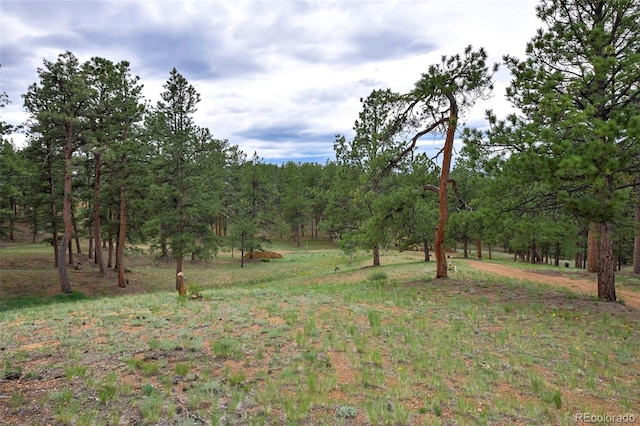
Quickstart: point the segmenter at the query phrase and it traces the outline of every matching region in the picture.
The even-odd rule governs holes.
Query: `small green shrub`
[[[367,277],[368,282],[369,281],[380,281],[385,280],[389,277],[388,276],[384,271],[377,271],[370,273]]]
[[[339,418],[345,419],[352,418],[356,418],[357,416],[358,410],[356,407],[348,406],[339,406],[336,410],[336,416]]]

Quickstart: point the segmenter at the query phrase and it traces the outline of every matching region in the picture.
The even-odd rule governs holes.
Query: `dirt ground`
[[[553,286],[566,288],[574,292],[586,294],[592,296],[597,296],[597,281],[595,275],[590,279],[577,279],[569,278],[558,272],[552,271],[543,271],[525,270],[492,263],[488,263],[478,260],[465,260],[468,265],[477,270],[517,279],[521,279]],[[616,295],[618,299],[622,299],[626,305],[640,310],[640,294],[632,291],[616,288]]]

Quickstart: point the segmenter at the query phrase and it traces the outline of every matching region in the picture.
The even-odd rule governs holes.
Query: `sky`
[[[466,46],[484,47],[489,56],[489,64],[499,62],[506,53],[523,59],[526,45],[541,25],[535,14],[536,0],[270,0],[184,1],[86,0],[62,1],[0,0],[0,92],[6,92],[11,103],[2,110],[2,120],[18,125],[26,120],[22,96],[37,79],[37,68],[43,66],[43,60],[55,61],[59,54],[69,50],[82,61],[98,56],[117,62],[130,61],[132,73],[140,77],[145,99],[155,105],[172,68],[176,68],[202,96],[193,120],[199,126],[209,128],[214,136],[238,146],[251,157],[255,152],[267,162],[279,163],[287,161],[324,163],[335,158],[333,144],[336,133],[352,138],[354,123],[361,109],[360,98],[366,98],[374,89],[389,89],[402,93],[410,91],[430,64],[438,64],[442,56],[462,53]],[[503,65],[495,76],[495,90],[492,98],[478,103],[466,116],[466,126],[486,128],[485,110],[493,109],[500,118],[513,110],[503,94],[512,77]],[[417,150],[433,154],[442,146],[441,135],[429,135],[420,140]],[[25,134],[10,135],[17,147],[25,143]]]

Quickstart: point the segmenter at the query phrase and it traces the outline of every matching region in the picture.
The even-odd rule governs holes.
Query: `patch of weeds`
[[[560,409],[562,406],[562,394],[560,390],[554,390],[556,391],[545,392],[542,398],[544,402],[551,403],[555,408]]]
[[[117,380],[117,375],[114,371],[105,377],[105,378],[98,386],[97,393],[99,401],[103,404],[112,399],[116,396],[118,389],[116,384]]]
[[[168,340],[165,340],[161,341],[158,349],[162,351],[168,352],[170,351],[177,350],[181,350],[182,346],[178,343],[174,341]]]
[[[145,361],[140,364],[140,370],[144,376],[151,376],[157,373],[162,366],[166,365],[166,360],[153,360],[151,361]]]
[[[67,405],[73,398],[73,392],[70,388],[66,387],[61,390],[54,392],[49,395],[49,400],[50,400],[60,405]]]
[[[15,413],[19,412],[20,410],[27,400],[22,392],[14,392],[16,393],[12,393],[9,399],[9,405],[12,411]]]
[[[383,359],[382,354],[379,350],[375,349],[375,350],[371,351],[369,355],[369,359],[372,364],[377,367],[382,367],[382,361]]]
[[[306,374],[306,380],[307,389],[309,393],[316,393],[318,390],[318,373],[312,370],[308,370]]]
[[[74,366],[69,366],[65,368],[65,378],[68,380],[72,379],[74,376],[78,377],[82,377],[86,375],[87,371],[87,367],[86,366],[78,365],[72,365]]]
[[[198,299],[202,298],[202,290],[200,285],[196,283],[193,283],[188,285],[188,293],[192,299]]]
[[[234,339],[227,337],[223,337],[212,342],[211,347],[213,354],[218,357],[223,358],[228,358],[237,359],[241,358],[243,354],[242,350],[242,346],[240,342]]]
[[[394,425],[404,425],[409,424],[410,414],[401,404],[395,404],[389,401],[378,400],[380,401],[370,402],[365,405],[365,411],[371,423],[375,424]]]
[[[442,409],[439,401],[434,401],[432,406],[433,412],[435,416],[440,417],[442,416]]]
[[[367,280],[370,281],[378,281],[385,280],[389,277],[388,276],[384,271],[376,271],[371,273],[367,276]]]
[[[304,334],[309,337],[315,337],[318,335],[318,331],[315,317],[311,316],[308,321],[304,326]]]
[[[292,396],[285,399],[284,404],[284,410],[286,419],[288,423],[292,423],[299,422],[305,419],[312,405],[311,398],[303,393],[304,394],[297,395],[301,398],[297,400],[295,396]]]
[[[1,380],[19,380],[22,375],[23,370],[21,366],[15,366],[8,360],[3,361],[3,369],[0,375]]]
[[[57,423],[65,425],[72,425],[78,411],[79,405],[76,401],[75,403],[71,403],[59,405],[55,406],[55,414],[54,418]]]
[[[358,409],[355,407],[349,406],[343,405],[345,406],[341,406],[337,407],[336,412],[336,417],[343,419],[352,419],[357,417]]]
[[[354,342],[356,350],[359,353],[365,353],[367,349],[367,345],[369,341],[369,340],[367,336],[363,334],[359,334],[354,337]]]
[[[626,365],[630,363],[633,357],[627,346],[620,346],[616,351],[615,349],[616,360],[621,364]]]
[[[164,398],[160,395],[155,395],[151,394],[153,395],[146,396],[140,404],[140,410],[144,418],[151,424],[157,424],[162,416],[163,408],[163,400]]]
[[[289,311],[284,313],[283,317],[285,322],[288,326],[293,327],[297,324],[298,315],[297,312],[293,311]]]
[[[184,377],[185,376],[189,373],[190,369],[190,368],[189,364],[183,363],[177,363],[174,368],[175,374],[178,376]]]
[[[375,310],[368,310],[367,312],[367,316],[369,323],[372,328],[379,327],[381,326],[381,313]]]
[[[148,396],[152,394],[155,390],[155,385],[154,387],[151,383],[147,383],[142,386],[141,390],[143,394],[143,395]]]
[[[227,378],[228,384],[233,387],[237,387],[241,385],[245,382],[246,378],[246,374],[243,370],[239,370],[237,371],[229,371],[225,372],[225,374]]]
[[[97,413],[94,411],[89,411],[87,412],[79,413],[76,417],[75,421],[75,425],[78,426],[92,426],[96,424],[96,419]]]

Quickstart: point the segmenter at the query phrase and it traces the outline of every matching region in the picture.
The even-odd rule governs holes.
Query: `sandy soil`
[[[595,275],[590,279],[576,279],[563,276],[561,272],[525,270],[476,260],[466,260],[465,262],[474,269],[485,272],[518,279],[528,280],[533,282],[546,284],[559,287],[563,287],[578,293],[583,293],[592,296],[597,296],[597,281]],[[640,310],[640,294],[636,292],[617,288],[616,293],[617,298],[623,300],[625,304]]]

